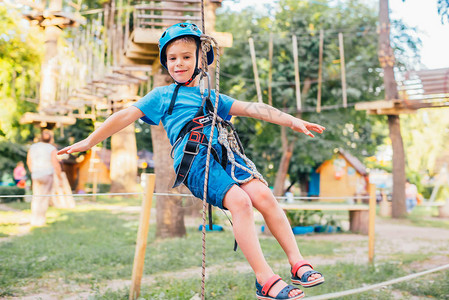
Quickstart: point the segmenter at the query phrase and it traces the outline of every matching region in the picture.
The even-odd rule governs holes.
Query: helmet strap
[[[200,43],[201,42],[197,41],[196,59],[196,63],[194,71],[191,78],[186,82],[182,83],[178,82],[175,80],[174,80],[177,85],[175,88],[174,93],[173,93],[169,108],[168,113],[170,116],[172,114],[174,106],[178,93],[180,87],[184,85],[185,86],[189,85],[196,77],[199,73],[200,75],[200,70],[198,67],[198,61],[199,61],[198,57],[199,53]]]

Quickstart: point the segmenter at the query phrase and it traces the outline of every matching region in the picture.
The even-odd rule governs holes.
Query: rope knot
[[[204,34],[203,33],[200,37],[200,39],[202,43],[203,51],[207,51],[206,52],[210,51],[213,39],[212,37]]]

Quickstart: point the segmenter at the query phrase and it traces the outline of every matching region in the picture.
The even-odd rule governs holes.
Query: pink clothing
[[[14,169],[13,174],[13,176],[15,180],[20,180],[25,179],[26,175],[26,171],[24,167],[22,166],[18,166]]]

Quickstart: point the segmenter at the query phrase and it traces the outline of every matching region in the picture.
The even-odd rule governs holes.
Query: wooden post
[[[392,214],[392,218],[400,218],[406,216],[405,193],[405,184],[406,180],[405,167],[405,156],[403,140],[401,134],[400,115],[388,115],[389,132],[393,153],[392,160],[393,168],[392,172],[393,176]],[[379,50],[378,54],[380,64],[383,69],[384,76],[383,76],[385,95],[385,99],[391,101],[398,98],[397,83],[394,76],[394,68],[395,60],[394,51],[390,44],[390,31],[389,4],[389,0],[379,0],[379,25],[380,29],[379,36]]]
[[[374,261],[375,236],[375,228],[376,206],[376,189],[374,184],[369,184],[369,215],[368,240],[369,238],[368,245],[368,251],[369,263],[373,263]]]
[[[321,28],[320,32],[319,49],[319,63],[318,84],[317,101],[317,105],[316,110],[319,114],[321,111],[321,97],[322,77],[322,66],[323,58],[324,38],[324,32]]]
[[[340,59],[341,71],[341,77],[342,89],[343,107],[347,108],[347,97],[346,84],[345,65],[344,48],[343,35],[344,34],[340,33],[338,34],[339,42]]]
[[[256,89],[257,93],[258,101],[259,103],[263,103],[261,89],[259,80],[258,71],[257,67],[255,50],[254,46],[254,42],[252,38],[249,38],[249,43],[251,56],[252,60],[253,70],[255,78]]]
[[[140,293],[141,279],[142,279],[144,264],[147,239],[149,228],[150,215],[155,182],[155,174],[144,174],[145,186],[144,198],[142,202],[142,206],[137,237],[136,247],[133,266],[131,286],[129,296],[129,300],[133,300],[138,298]]]
[[[298,62],[298,58],[297,39],[296,35],[292,35],[292,39],[293,55],[294,60],[295,80],[296,95],[297,111],[301,111],[302,106],[301,105],[300,81],[299,67]]]
[[[272,69],[273,51],[273,33],[270,33],[269,38],[269,64],[268,83],[268,103],[271,107],[273,105],[272,102]]]

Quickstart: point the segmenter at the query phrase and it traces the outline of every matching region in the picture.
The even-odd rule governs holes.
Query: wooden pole
[[[268,83],[268,103],[271,107],[272,105],[272,69],[273,51],[273,33],[270,33],[269,38],[269,64]]]
[[[124,45],[123,49],[126,49],[127,47],[128,39],[130,34],[129,30],[130,32],[130,8],[129,10],[130,4],[130,0],[128,0],[127,3],[126,15],[125,26],[125,31],[123,41],[123,45]]]
[[[369,263],[373,263],[374,261],[375,236],[375,229],[376,207],[376,191],[375,184],[369,184],[369,214],[368,235],[368,249]]]
[[[261,89],[259,80],[258,71],[257,67],[255,50],[254,46],[254,42],[252,38],[249,38],[249,43],[251,56],[253,68],[255,79],[256,88],[258,100],[259,103],[263,103]]]
[[[392,169],[393,177],[392,214],[392,218],[400,218],[406,216],[405,191],[405,184],[406,180],[405,167],[405,154],[403,140],[401,133],[400,119],[400,115],[388,115],[389,133],[393,152],[392,159],[393,171]],[[397,83],[394,76],[394,70],[395,60],[394,51],[391,46],[390,39],[389,0],[379,0],[379,24],[380,28],[379,37],[379,48],[378,53],[380,65],[383,69],[384,76],[383,76],[385,95],[385,100],[391,100],[398,99]]]
[[[298,60],[298,54],[297,39],[296,35],[292,35],[292,39],[293,55],[294,60],[295,80],[296,96],[297,112],[301,111],[302,106],[301,103],[300,82],[300,78]]]
[[[342,32],[338,34],[339,42],[340,57],[341,73],[342,93],[343,103],[343,107],[347,108],[347,96],[346,83],[345,64],[344,49],[343,36]]]
[[[316,110],[319,114],[321,111],[321,97],[322,77],[322,64],[323,58],[324,38],[324,32],[321,28],[320,32],[319,49],[319,63],[318,80],[318,84],[317,101],[317,105]]]
[[[132,281],[129,296],[129,300],[133,300],[138,298],[140,293],[140,289],[143,272],[147,239],[149,228],[150,214],[152,205],[152,201],[155,183],[155,174],[144,174],[143,178],[145,183],[145,187],[144,198],[142,202],[142,207],[141,211],[138,231],[137,236],[137,240],[132,273]]]

